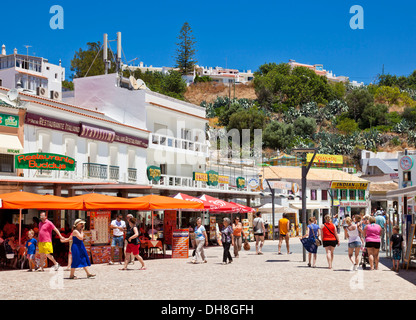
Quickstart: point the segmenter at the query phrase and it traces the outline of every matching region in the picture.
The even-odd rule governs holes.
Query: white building
[[[21,87],[26,92],[39,95],[46,98],[50,98],[54,100],[61,100],[62,85],[62,81],[65,80],[65,68],[61,67],[61,62],[57,65],[50,63],[46,58],[31,56],[17,52],[16,48],[12,54],[7,54],[5,45],[3,45],[0,57],[0,86],[8,88],[16,88]]]
[[[240,72],[238,69],[234,69],[224,68],[216,66],[215,68],[203,66],[196,65],[195,70],[196,74],[200,76],[209,76],[215,82],[227,84],[232,84],[236,83],[236,84],[240,83],[245,84],[252,81],[254,78],[254,74],[249,70]]]

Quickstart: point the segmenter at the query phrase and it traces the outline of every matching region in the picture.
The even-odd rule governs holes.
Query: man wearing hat
[[[381,250],[384,251],[385,251],[385,228],[386,220],[383,214],[384,210],[383,212],[380,208],[377,212],[376,210],[376,215],[375,220],[376,218],[376,224],[378,224],[381,228],[381,235],[380,233],[381,241]]]

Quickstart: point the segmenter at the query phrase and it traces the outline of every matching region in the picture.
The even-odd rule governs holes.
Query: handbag
[[[244,250],[249,251],[250,249],[250,245],[248,241],[246,239],[243,246],[244,248]]]
[[[322,244],[321,240],[317,237],[316,238],[315,233],[312,227],[311,228],[311,229],[313,233],[315,240],[315,245],[317,246],[321,246]]]

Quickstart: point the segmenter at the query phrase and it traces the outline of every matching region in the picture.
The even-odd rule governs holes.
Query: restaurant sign
[[[208,175],[207,173],[193,172],[193,180],[195,181],[199,181],[208,182]]]
[[[343,157],[342,155],[338,155],[320,154],[316,154],[313,162],[316,163],[324,163],[339,164],[343,164]],[[309,162],[312,160],[313,154],[314,153],[308,153],[307,156],[307,162]]]
[[[237,188],[244,188],[245,186],[245,178],[243,177],[237,177],[236,180],[236,184]]]
[[[161,176],[161,168],[156,166],[149,166],[147,169],[147,174],[148,180],[157,182],[160,180]]]
[[[18,128],[19,124],[19,118],[17,115],[13,115],[5,114],[0,113],[0,126],[4,126],[9,127]]]
[[[217,186],[219,181],[219,177],[218,172],[217,172],[213,170],[209,170],[211,171],[207,171],[208,179],[207,185],[212,186]]]
[[[28,153],[24,154],[16,155],[15,160],[15,169],[27,169],[46,170],[75,171],[75,160],[72,158],[63,155],[47,153]]]
[[[358,190],[366,190],[369,184],[368,182],[348,182],[336,181],[332,181],[330,187],[332,189],[339,189]]]

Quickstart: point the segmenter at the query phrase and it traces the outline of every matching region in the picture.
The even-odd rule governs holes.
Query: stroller
[[[363,270],[365,270],[367,265],[369,265],[369,258],[367,250],[365,247],[362,247],[361,250],[362,250],[362,254],[360,264],[361,265]]]

